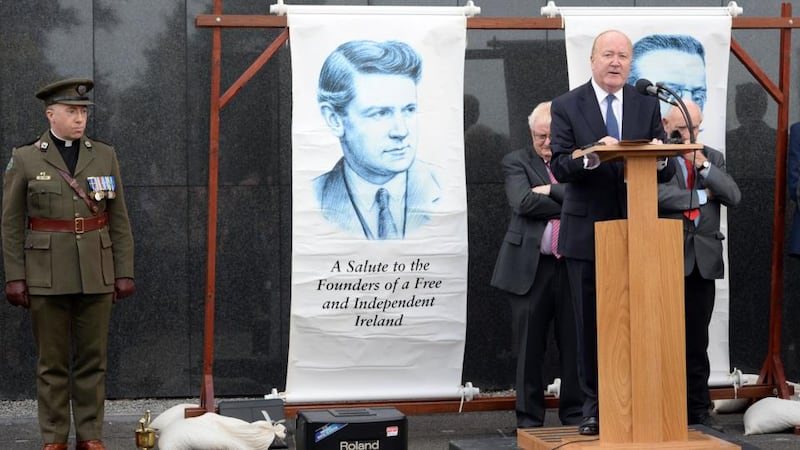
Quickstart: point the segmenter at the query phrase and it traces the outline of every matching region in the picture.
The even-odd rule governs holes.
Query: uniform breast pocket
[[[37,180],[29,182],[28,186],[29,208],[29,215],[33,217],[48,217],[57,213],[51,209],[58,204],[62,194],[62,184],[57,181],[44,181]]]

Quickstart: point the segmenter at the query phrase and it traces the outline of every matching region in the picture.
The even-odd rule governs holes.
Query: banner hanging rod
[[[735,1],[730,1],[727,7],[687,7],[678,9],[674,7],[559,7],[551,0],[545,6],[541,8],[541,15],[551,18],[561,15],[562,17],[566,15],[577,16],[591,16],[626,15],[630,16],[643,15],[657,15],[661,13],[672,16],[710,16],[729,15],[732,17],[737,17],[743,13],[743,8],[739,7]]]
[[[281,0],[274,4],[270,5],[269,13],[281,16],[285,15],[289,13],[296,14],[348,14],[353,15],[362,14],[385,15],[463,15],[467,17],[473,17],[480,14],[481,8],[476,6],[472,0],[468,1],[466,5],[459,7],[408,6],[370,6],[348,5],[287,5]]]

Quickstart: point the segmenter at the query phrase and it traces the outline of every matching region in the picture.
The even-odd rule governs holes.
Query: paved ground
[[[515,449],[516,445],[513,411],[494,411],[488,412],[452,413],[408,416],[409,440],[408,450],[484,450]],[[107,402],[105,442],[110,450],[135,450],[134,430],[146,409],[150,409],[154,417],[175,404],[198,401],[182,400],[153,400],[111,401]],[[35,404],[31,401],[0,401],[0,450],[41,450],[41,445],[35,415]],[[718,415],[717,420],[724,428],[726,437],[737,442],[745,449],[783,450],[800,449],[800,436],[789,433],[743,436],[743,414]],[[290,432],[289,449],[294,449],[294,419],[286,423]],[[549,411],[546,426],[558,426],[557,419],[553,411]]]

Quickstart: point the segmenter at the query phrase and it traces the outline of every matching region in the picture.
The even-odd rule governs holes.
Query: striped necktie
[[[560,227],[560,219],[550,219],[551,229],[551,251],[553,255],[557,258],[561,258],[561,254],[558,251],[558,243]],[[547,172],[552,185],[559,183],[555,178],[550,168],[550,163],[549,160],[546,164]]]

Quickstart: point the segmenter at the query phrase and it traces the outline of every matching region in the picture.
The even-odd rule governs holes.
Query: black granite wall
[[[194,27],[195,16],[212,12],[212,0],[152,0],[131,2],[30,0],[25,2],[0,1],[2,60],[0,67],[0,159],[5,164],[13,146],[29,142],[46,128],[42,106],[32,95],[37,88],[54,79],[69,76],[89,76],[97,82],[88,135],[114,143],[120,156],[136,243],[137,294],[114,307],[110,344],[108,396],[112,398],[199,396],[202,372],[206,254],[211,30]],[[291,84],[288,48],[283,48],[223,111],[220,135],[219,191],[214,382],[216,396],[259,395],[284,386],[288,345],[291,244]],[[479,127],[466,134],[470,246],[467,344],[463,378],[486,390],[507,389],[514,383],[507,306],[499,291],[487,286],[508,215],[498,162],[506,151],[530,145],[525,118],[534,105],[568,89],[562,31],[470,30],[465,92],[480,99]],[[728,101],[729,169],[744,191],[742,206],[729,212],[731,300],[731,366],[756,374],[767,356],[771,241],[775,170],[776,106],[739,62],[732,58]],[[35,359],[27,311],[2,305],[0,317],[0,399],[33,398]],[[231,85],[281,30],[224,30],[223,35],[223,88]],[[800,380],[799,327],[800,260],[785,261],[783,360],[788,379]],[[734,30],[734,37],[775,81],[778,69],[777,32]],[[545,0],[479,0],[483,17],[538,17]],[[780,13],[778,1],[741,0],[747,16],[774,16]],[[226,1],[225,14],[267,14],[267,2]],[[458,5],[464,1],[355,1],[309,3]],[[792,105],[797,104],[799,47],[795,38],[792,55]],[[632,1],[588,2],[608,6],[659,6],[670,2]],[[685,1],[685,5],[724,6],[728,1]],[[585,1],[562,1],[559,6],[586,5]],[[547,378],[555,376],[555,364],[550,365]],[[800,1],[794,1],[795,15],[800,15]],[[789,121],[800,119],[794,107]],[[756,107],[765,96],[766,110]],[[795,205],[787,205],[788,218]]]

